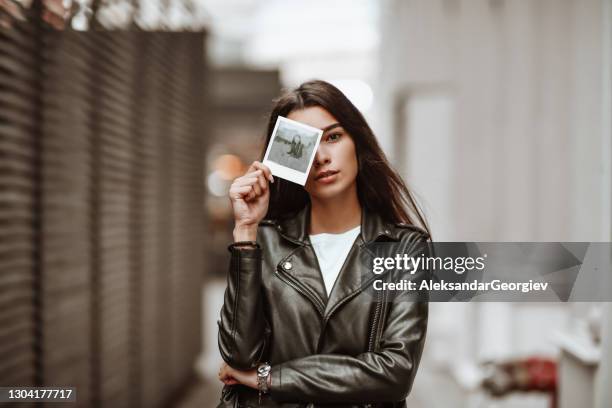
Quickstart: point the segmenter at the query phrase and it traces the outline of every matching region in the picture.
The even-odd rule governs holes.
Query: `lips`
[[[320,172],[316,175],[315,180],[319,180],[319,179],[333,175],[338,173],[340,171],[334,170],[325,170],[327,171]]]

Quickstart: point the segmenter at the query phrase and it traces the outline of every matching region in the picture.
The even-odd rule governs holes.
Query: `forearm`
[[[229,247],[231,256],[227,287],[225,292],[224,303],[220,315],[218,341],[221,354],[224,360],[233,367],[241,369],[250,369],[260,360],[266,346],[266,328],[261,291],[261,249],[252,246],[238,247],[233,245]]]
[[[355,357],[332,354],[322,354],[310,356],[284,363],[273,367],[271,373],[271,395],[273,399],[281,401],[294,401],[328,403],[350,403],[402,401],[410,390],[416,365],[414,361],[389,354],[374,353],[368,352]]]

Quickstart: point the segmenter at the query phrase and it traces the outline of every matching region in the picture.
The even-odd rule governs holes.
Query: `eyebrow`
[[[336,122],[322,129],[321,129],[324,133],[330,130],[341,126],[340,123],[338,123]]]

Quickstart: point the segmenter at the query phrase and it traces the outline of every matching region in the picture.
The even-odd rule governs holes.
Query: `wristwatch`
[[[268,383],[268,379],[271,370],[271,366],[267,363],[260,363],[257,368],[257,383],[259,394],[259,404],[261,404],[261,397],[263,393],[267,394],[269,391]]]

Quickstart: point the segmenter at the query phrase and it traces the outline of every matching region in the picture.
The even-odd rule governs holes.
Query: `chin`
[[[307,191],[313,198],[320,199],[331,199],[342,195],[346,193],[348,189],[348,186],[340,185],[331,185],[327,186],[320,186],[315,190]]]

